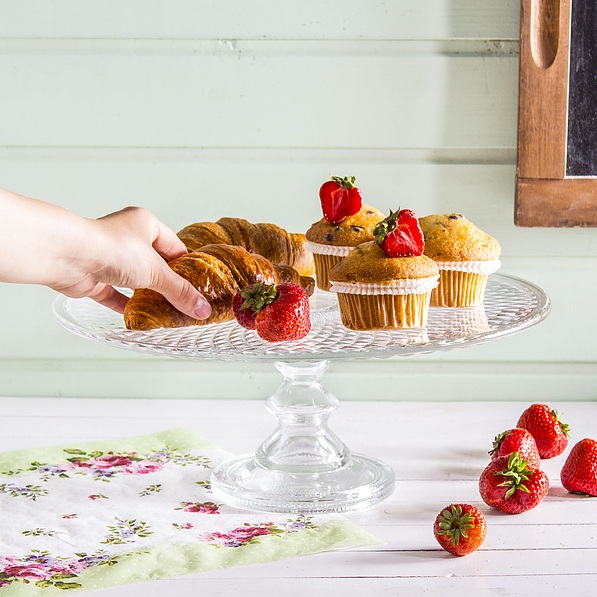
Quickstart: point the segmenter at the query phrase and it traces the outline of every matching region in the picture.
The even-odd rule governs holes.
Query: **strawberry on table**
[[[516,452],[533,467],[540,468],[540,457],[534,437],[528,430],[521,428],[514,428],[505,431],[496,436],[494,440],[492,450],[488,451],[493,461],[502,456],[509,456],[512,452]]]
[[[533,467],[516,452],[514,452],[508,456],[503,456],[491,461],[481,474],[479,481],[479,491],[483,501],[489,505],[509,514],[519,514],[535,507],[546,497],[549,487],[549,480],[546,474],[537,467]]]
[[[250,311],[249,321],[253,316],[254,328],[259,336],[266,341],[275,342],[301,339],[307,335],[311,328],[309,298],[306,292],[301,286],[291,283],[282,284],[276,287],[259,282],[241,291],[241,298],[244,292],[245,299],[239,310],[240,318],[239,322],[246,327],[251,323],[244,320],[243,310]]]
[[[561,470],[560,477],[563,487],[572,493],[577,493],[586,495],[597,496],[597,441],[590,438],[585,438],[573,446]]]
[[[338,224],[346,218],[357,213],[362,208],[362,198],[359,190],[356,184],[356,178],[353,176],[340,177],[334,176],[330,180],[324,183],[321,187],[319,193],[324,218],[331,224]]]
[[[457,556],[463,556],[469,554],[478,549],[485,539],[487,531],[487,523],[481,511],[475,506],[467,504],[450,504],[439,513],[435,520],[433,529],[435,538],[443,549]]]
[[[569,425],[561,422],[559,418],[559,413],[548,406],[544,404],[533,404],[523,412],[518,421],[517,426],[526,429],[532,434],[535,439],[539,453],[541,457],[547,459],[555,457],[563,453],[568,444]]]
[[[417,217],[413,211],[408,209],[403,209],[396,212],[390,211],[388,217],[378,223],[373,232],[376,242],[389,257],[397,257],[418,256],[422,255],[424,248],[424,236]]]

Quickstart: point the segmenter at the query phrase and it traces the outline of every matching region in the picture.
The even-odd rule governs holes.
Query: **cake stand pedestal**
[[[393,492],[394,474],[391,468],[379,461],[368,457],[351,453],[347,447],[328,427],[328,419],[340,402],[320,385],[320,379],[328,366],[328,361],[302,362],[275,361],[275,365],[284,377],[284,381],[266,403],[267,409],[278,419],[278,427],[261,445],[254,454],[245,455],[224,463],[212,472],[212,486],[217,494],[224,495],[227,502],[242,508],[283,512],[336,512],[366,508],[382,500]]]
[[[430,308],[427,328],[389,331],[359,332],[348,330],[341,323],[335,295],[318,290],[311,299],[312,331],[302,341],[269,343],[234,322],[212,325],[142,332],[125,330],[121,316],[88,299],[56,298],[53,312],[64,327],[78,335],[125,349],[193,360],[272,361],[283,377],[283,382],[265,404],[277,420],[277,427],[254,452],[225,462],[213,470],[212,477],[213,494],[231,505],[261,511],[315,513],[351,511],[368,508],[389,496],[394,488],[394,472],[381,461],[353,453],[328,427],[328,419],[338,405],[338,399],[325,390],[320,381],[331,360],[384,358],[447,350],[489,341],[521,331],[542,321],[550,311],[549,299],[541,289],[529,282],[510,276],[495,274],[489,277],[484,304],[478,307],[457,309]]]

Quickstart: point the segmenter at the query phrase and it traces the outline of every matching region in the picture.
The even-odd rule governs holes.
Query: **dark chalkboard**
[[[597,0],[572,0],[571,12],[568,113],[566,176],[597,176]]]

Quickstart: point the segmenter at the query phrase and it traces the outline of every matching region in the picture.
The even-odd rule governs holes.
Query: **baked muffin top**
[[[498,241],[478,228],[463,216],[457,213],[450,214],[433,214],[420,218],[419,222],[425,238],[425,245],[424,254],[436,261],[442,262],[459,261],[488,261],[497,259],[500,255],[501,249]]]
[[[341,222],[337,224],[331,224],[323,218],[313,224],[306,233],[307,240],[316,243],[335,246],[356,246],[364,242],[373,240],[373,236],[372,231],[379,222],[385,218],[384,214],[375,208],[368,205],[363,204],[361,208],[356,214],[347,217]]]
[[[340,262],[335,265],[330,272],[330,281],[353,283],[353,282],[382,284],[404,279],[413,279],[437,276],[439,272],[437,264],[425,255],[404,257],[388,257],[385,253],[375,242],[371,241],[362,244],[354,249]]]

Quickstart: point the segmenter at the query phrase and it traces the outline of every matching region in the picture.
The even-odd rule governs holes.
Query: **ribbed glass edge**
[[[53,312],[58,322],[69,331],[86,338],[126,350],[189,360],[202,360],[248,362],[335,360],[365,360],[373,358],[380,359],[450,350],[487,342],[525,330],[543,321],[551,311],[551,303],[547,294],[538,286],[519,277],[502,274],[493,274],[489,279],[487,292],[491,292],[491,287],[500,283],[515,284],[529,291],[536,301],[535,307],[526,313],[523,318],[511,325],[496,325],[490,330],[455,338],[430,340],[425,342],[378,348],[368,346],[366,350],[357,348],[346,350],[303,350],[299,352],[293,352],[286,347],[269,346],[262,353],[237,351],[194,352],[183,348],[172,349],[158,341],[144,340],[143,342],[123,340],[112,333],[102,334],[90,329],[74,319],[68,311],[69,301],[81,299],[70,299],[61,295],[53,301]],[[429,308],[440,311],[445,308]],[[370,335],[376,332],[361,332]],[[395,333],[404,333],[403,329]]]

